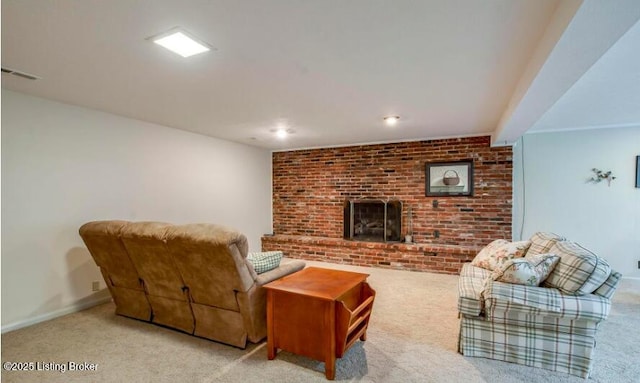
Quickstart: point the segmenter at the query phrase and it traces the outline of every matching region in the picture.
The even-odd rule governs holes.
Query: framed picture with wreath
[[[441,197],[448,196],[473,196],[473,160],[462,160],[464,161],[426,163],[425,174],[425,196],[437,196]]]

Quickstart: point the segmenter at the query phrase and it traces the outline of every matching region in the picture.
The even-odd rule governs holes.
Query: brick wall
[[[287,236],[287,242],[296,236],[341,239],[343,235],[343,207],[347,199],[377,199],[396,198],[401,200],[404,206],[402,230],[404,236],[407,228],[407,207],[411,206],[414,241],[422,245],[443,246],[460,246],[470,249],[478,249],[495,238],[511,238],[512,190],[512,147],[490,147],[490,136],[477,137],[452,139],[279,152],[273,153],[273,226],[275,234]],[[448,162],[469,159],[474,160],[474,197],[425,197],[425,163],[430,162]],[[301,252],[289,256],[304,257]],[[433,207],[433,200],[438,200],[438,207]],[[278,239],[271,237],[269,244]],[[439,238],[433,236],[437,229]]]

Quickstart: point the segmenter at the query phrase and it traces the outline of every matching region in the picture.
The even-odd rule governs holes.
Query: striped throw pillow
[[[527,252],[527,255],[531,255],[544,254],[549,253],[549,250],[558,242],[566,239],[553,233],[545,232],[538,232],[533,234],[530,240],[531,244]]]
[[[557,242],[549,251],[560,256],[560,260],[549,276],[544,282],[543,286],[555,288],[566,294],[581,295],[592,293],[602,285],[608,278],[611,272],[611,268],[607,261],[597,256],[588,250],[573,242],[565,241]]]

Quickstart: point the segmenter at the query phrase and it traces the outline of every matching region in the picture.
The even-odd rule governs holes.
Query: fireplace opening
[[[345,202],[344,211],[344,238],[354,240],[376,242],[399,242],[401,237],[401,229],[402,203],[398,200],[349,200]]]

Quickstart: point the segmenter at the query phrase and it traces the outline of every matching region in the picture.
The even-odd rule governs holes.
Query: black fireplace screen
[[[402,203],[397,200],[383,201],[385,200],[349,200],[345,202],[344,211],[344,238],[362,241],[385,242],[389,242],[400,241],[401,235],[401,227]]]

